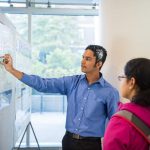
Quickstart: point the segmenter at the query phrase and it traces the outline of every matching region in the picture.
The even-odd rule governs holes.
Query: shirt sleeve
[[[42,78],[38,76],[34,75],[30,75],[24,74],[21,80],[22,82],[31,87],[35,89],[40,92],[49,93],[59,93],[65,95],[66,95],[69,89],[69,83],[72,83],[73,78],[70,75],[70,77],[54,78]]]
[[[106,104],[107,106],[107,114],[109,121],[111,117],[116,111],[117,111],[119,99],[120,99],[119,94],[119,93],[116,89],[112,89],[110,92],[109,96],[108,96]]]

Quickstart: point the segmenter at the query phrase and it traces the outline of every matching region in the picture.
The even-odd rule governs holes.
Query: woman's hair
[[[146,106],[150,106],[150,59],[144,58],[137,58],[133,59],[127,62],[126,66],[125,64],[124,72],[127,78],[130,79],[133,77],[134,77],[136,81],[136,85],[138,86],[139,90],[138,90],[136,95],[133,98],[133,102],[136,103],[140,105]]]

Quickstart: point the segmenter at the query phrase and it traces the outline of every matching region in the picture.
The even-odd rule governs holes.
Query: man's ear
[[[96,63],[98,64],[96,64],[98,68],[101,68],[103,64],[100,60],[99,62]]]

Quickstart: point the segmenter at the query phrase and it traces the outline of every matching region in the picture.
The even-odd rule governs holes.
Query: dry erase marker
[[[4,63],[7,64],[8,62],[8,60],[3,58],[4,57],[0,57],[0,63]]]

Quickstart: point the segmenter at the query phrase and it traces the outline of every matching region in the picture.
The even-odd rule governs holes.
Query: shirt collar
[[[97,82],[101,85],[104,86],[104,81],[105,83],[103,76],[101,72],[101,76]]]
[[[103,77],[102,73],[99,74],[101,74],[101,78],[100,76],[99,80],[98,80],[94,83],[98,83],[102,86],[104,86],[104,83],[105,81]],[[86,79],[86,75],[84,74],[82,75],[81,76],[81,80],[84,79]]]

